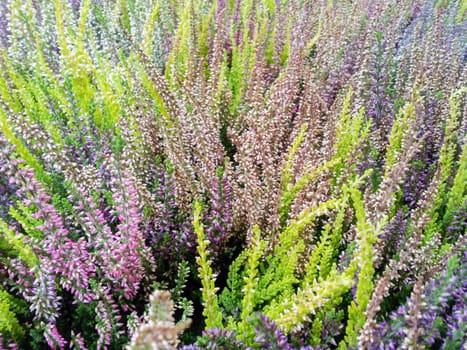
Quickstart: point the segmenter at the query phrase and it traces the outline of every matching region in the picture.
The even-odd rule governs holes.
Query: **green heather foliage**
[[[466,184],[466,170],[465,166],[466,162],[466,150],[465,141],[459,140],[463,137],[459,133],[459,129],[462,121],[460,108],[462,99],[466,97],[467,89],[463,88],[453,92],[449,99],[449,116],[446,122],[444,142],[440,150],[439,168],[438,169],[439,182],[437,192],[437,196],[434,201],[430,215],[431,219],[428,224],[424,240],[426,242],[430,241],[433,237],[435,233],[439,233],[446,229],[446,225],[452,220],[453,212],[457,206],[462,206],[465,202],[467,194],[465,190]],[[463,148],[460,153],[458,164],[456,164],[456,156],[459,152],[459,141],[464,144]],[[444,211],[444,220],[441,216]]]
[[[467,25],[465,0],[360,0],[354,1],[254,0],[0,0],[0,349],[314,349],[456,349],[467,343],[466,301],[467,225]]]
[[[377,238],[376,228],[369,224],[367,220],[361,194],[359,190],[354,188],[350,190],[350,196],[354,206],[357,223],[356,227],[357,231],[357,246],[356,250],[358,253],[359,269],[357,277],[358,281],[356,285],[355,300],[351,302],[348,311],[349,320],[346,327],[346,336],[345,340],[348,346],[355,347],[357,343],[358,332],[365,322],[365,317],[364,313],[373,290],[373,285],[372,280],[374,275],[373,258],[373,245]],[[345,348],[347,347],[341,343],[340,347]]]
[[[193,225],[197,236],[198,244],[197,250],[198,252],[197,260],[198,268],[202,286],[202,297],[204,309],[203,314],[206,318],[206,328],[220,327],[222,323],[222,315],[219,309],[218,300],[216,293],[217,289],[215,286],[215,277],[212,270],[211,263],[207,249],[207,245],[209,241],[205,239],[205,235],[203,225],[200,221],[202,208],[200,202],[196,201],[194,207],[194,215]]]
[[[24,334],[24,330],[16,317],[15,308],[17,308],[16,304],[18,301],[11,295],[6,291],[2,289],[0,292],[0,318],[1,330],[2,334],[12,338],[13,340],[18,341]]]

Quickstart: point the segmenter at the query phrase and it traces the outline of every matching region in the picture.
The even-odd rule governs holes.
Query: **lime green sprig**
[[[274,254],[269,258],[267,269],[264,274],[260,276],[257,291],[255,298],[257,304],[261,304],[269,302],[279,296],[279,300],[286,298],[294,293],[294,288],[298,284],[298,280],[295,275],[298,262],[301,254],[305,248],[305,244],[301,234],[305,227],[313,223],[317,217],[327,214],[331,210],[338,207],[339,199],[333,199],[322,203],[315,207],[307,208],[280,233],[277,244],[274,250]]]
[[[286,157],[286,161],[284,166],[281,172],[282,174],[282,190],[285,192],[288,188],[292,180],[292,168],[294,164],[294,158],[300,146],[305,139],[306,133],[308,127],[307,123],[303,123],[301,127],[299,132],[295,138],[289,151]]]
[[[28,264],[28,265],[32,270],[39,262],[39,260],[35,253],[30,245],[24,243],[24,235],[20,233],[16,232],[9,228],[7,223],[5,223],[0,217],[0,237],[9,248],[10,249],[17,252],[19,258]]]
[[[11,337],[14,341],[18,342],[22,338],[24,334],[24,330],[19,322],[13,309],[14,297],[11,295],[0,286],[0,334]]]
[[[235,116],[238,115],[238,110],[248,85],[249,79],[257,61],[256,55],[259,42],[260,30],[261,24],[264,24],[264,20],[252,16],[255,11],[254,1],[251,0],[241,1],[240,10],[241,25],[243,36],[239,45],[233,45],[230,69],[227,77],[228,85],[232,93],[232,101],[229,107],[231,114]],[[232,43],[237,43],[234,36],[235,28],[230,33],[230,39]],[[253,29],[255,32],[251,34],[250,19],[257,24]],[[256,5],[261,7],[261,2]]]
[[[197,14],[201,19],[198,27],[197,34],[197,41],[198,51],[202,59],[204,59],[205,69],[207,68],[208,64],[209,42],[209,38],[210,32],[209,34],[210,27],[214,20],[215,14],[217,10],[217,2],[216,0],[212,2],[210,9],[206,14],[202,13],[200,8],[197,9]],[[207,74],[210,71],[206,70]],[[200,7],[200,5],[197,6]]]
[[[309,55],[317,43],[321,36],[322,31],[323,27],[323,21],[324,23],[323,15],[331,10],[333,6],[333,2],[332,0],[328,0],[328,3],[326,9],[321,13],[319,18],[317,31],[316,33],[311,40],[307,44],[305,52]]]
[[[10,82],[16,87],[15,91],[7,91],[3,95],[8,99],[7,95],[14,95],[19,103],[18,108],[15,112],[25,112],[29,115],[35,115],[36,110],[39,108],[32,92],[28,87],[28,83],[26,79],[20,74],[16,70],[12,61],[7,57],[6,51],[2,51],[3,59],[2,61],[4,68],[6,74],[7,72]]]
[[[58,33],[57,41],[60,49],[61,57],[61,63],[64,79],[69,82],[77,104],[82,114],[92,116],[97,127],[101,129],[107,129],[112,128],[116,121],[117,114],[112,110],[106,114],[105,106],[110,104],[109,99],[112,95],[111,91],[103,91],[104,108],[99,103],[100,93],[98,89],[92,82],[94,80],[105,79],[109,78],[108,72],[97,69],[90,56],[85,44],[85,35],[87,32],[87,20],[92,2],[88,0],[82,3],[81,9],[81,13],[76,34],[70,35],[66,30],[65,24],[70,22],[70,14],[63,9],[63,5],[59,0],[55,0],[55,16],[57,35]]]
[[[32,155],[19,138],[16,137],[8,123],[6,114],[0,106],[0,130],[3,134],[9,143],[13,144],[15,147],[15,151],[26,163],[29,166],[34,170],[37,178],[41,182],[50,185],[52,181],[49,175],[44,171],[43,167],[37,159]]]
[[[456,22],[458,23],[462,22],[462,21],[465,17],[466,11],[467,13],[467,0],[461,0],[460,3],[459,9],[456,18]]]
[[[112,68],[109,62],[100,58],[97,65],[90,65],[89,68],[92,73],[96,87],[95,92],[95,99],[101,101],[101,108],[96,108],[94,115],[96,125],[104,129],[115,129],[119,134],[119,131],[116,125],[122,113],[122,109],[119,102],[125,97],[125,89],[121,82],[121,78],[124,74],[120,66]]]
[[[350,104],[352,96],[352,88],[350,88],[344,99],[342,110],[336,130],[336,138],[335,151],[332,158],[310,171],[306,171],[292,186],[291,182],[292,178],[291,173],[291,169],[293,165],[293,158],[304,139],[306,131],[306,126],[303,126],[293,143],[288,155],[286,161],[282,174],[282,184],[283,192],[279,204],[279,213],[282,226],[284,226],[288,218],[290,207],[300,191],[302,190],[323,173],[332,170],[335,181],[338,179],[342,170],[345,166],[345,160],[350,154],[354,153],[358,145],[365,141],[368,137],[371,129],[371,123],[365,120],[364,110],[362,108],[357,115],[352,115],[350,111]]]
[[[266,248],[266,244],[261,238],[261,232],[258,226],[256,225],[252,228],[253,234],[253,240],[251,248],[249,250],[246,274],[244,278],[245,280],[245,284],[243,290],[243,295],[241,316],[241,320],[238,326],[239,334],[240,337],[245,340],[249,339],[254,333],[249,318],[253,313],[255,305],[254,299],[255,293],[255,289],[258,283],[258,270],[259,262],[263,254],[264,249]]]
[[[440,153],[438,164],[439,183],[437,191],[437,195],[433,202],[429,215],[431,218],[426,227],[424,235],[423,245],[430,241],[436,233],[442,232],[442,228],[443,220],[439,220],[443,215],[443,208],[446,206],[447,198],[449,198],[448,181],[453,174],[453,169],[455,166],[455,159],[457,151],[459,134],[458,130],[461,122],[461,104],[463,96],[467,93],[467,88],[464,87],[452,93],[449,100],[450,110],[449,116],[446,123],[444,140],[439,153]],[[458,180],[458,184],[455,190],[457,193],[455,197],[457,203],[460,187],[464,186],[461,182],[464,175],[460,172]],[[464,151],[459,164],[462,167],[462,160],[464,156]],[[451,206],[455,204],[453,198]],[[448,220],[450,214],[446,212]]]
[[[449,100],[450,112],[446,125],[444,141],[440,151],[440,157],[439,161],[440,165],[440,182],[444,184],[448,178],[452,175],[452,168],[454,161],[456,152],[458,137],[458,131],[461,121],[461,104],[463,95],[467,94],[467,88],[462,88],[452,94]]]
[[[317,245],[313,250],[308,260],[306,271],[304,278],[302,281],[302,285],[306,284],[308,281],[312,281],[318,278],[321,274],[321,263],[322,256],[324,256],[329,248],[330,235],[332,228],[331,224],[326,224],[323,229],[321,233],[320,241]]]
[[[340,159],[332,159],[320,165],[314,169],[307,171],[292,185],[289,183],[286,189],[282,195],[279,204],[279,213],[281,220],[282,227],[284,226],[289,216],[290,208],[298,193],[315,180],[323,173],[332,169],[336,165],[340,162]]]
[[[201,221],[202,217],[202,204],[197,200],[194,204],[193,224],[197,237],[198,245],[197,249],[198,255],[196,259],[198,266],[198,271],[202,286],[203,314],[205,317],[206,329],[217,327],[222,327],[222,314],[219,307],[217,293],[218,288],[215,285],[215,278],[212,269],[207,246],[210,242],[205,237],[203,225]]]
[[[311,344],[314,346],[318,346],[321,342],[322,333],[323,327],[323,322],[325,314],[324,310],[319,310],[321,311],[317,312],[313,320],[310,331],[310,335],[309,339],[311,340]]]
[[[11,103],[10,107],[14,113],[20,113],[24,112],[33,120],[42,124],[55,143],[59,145],[63,143],[62,139],[56,127],[53,125],[48,108],[49,104],[46,95],[45,84],[44,80],[37,66],[33,79],[25,77],[12,63],[8,58],[5,51],[3,53],[3,61],[6,69],[5,70],[12,84],[17,89],[0,90],[0,96]],[[2,86],[6,83],[0,83]]]
[[[348,132],[348,127],[351,122],[352,118],[350,107],[353,90],[350,86],[344,98],[343,103],[342,110],[339,116],[339,120],[336,129],[336,133],[335,154],[338,156],[346,156],[351,146],[352,141],[353,141]]]
[[[81,11],[78,26],[77,37],[77,41],[82,49],[84,49],[84,43],[86,31],[88,17],[91,7],[91,1],[93,0],[83,0],[81,4]]]
[[[17,202],[18,210],[14,207],[10,207],[9,214],[20,224],[27,236],[42,240],[44,238],[42,233],[37,227],[42,224],[41,220],[35,219],[32,217],[34,212],[30,207],[24,206],[21,202]]]
[[[23,63],[16,60],[19,58],[24,56],[21,53],[23,42],[30,50],[29,40],[30,40],[29,36],[31,31],[30,28],[33,28],[30,23],[31,19],[31,11],[24,11],[24,4],[22,0],[11,0],[9,8],[10,12],[9,24],[9,28],[11,35],[11,47],[8,49],[14,58],[15,63]]]
[[[306,270],[305,276],[303,280],[303,284],[309,283],[316,279],[326,279],[331,271],[333,264],[333,260],[338,250],[342,236],[344,217],[345,219],[345,213],[348,203],[348,195],[346,190],[339,202],[339,208],[333,225],[326,224],[322,231],[320,241],[310,255]]]
[[[18,96],[14,92],[10,90],[7,84],[5,77],[2,75],[7,73],[5,72],[2,73],[4,74],[0,73],[0,97],[13,113],[18,113],[23,110]],[[2,51],[2,57],[0,57],[0,61],[3,65],[6,59],[8,60],[6,53],[6,51]]]
[[[458,143],[457,140],[459,136],[455,133],[452,138],[447,140],[453,143],[449,149],[442,153],[442,156],[446,156],[448,159],[445,164],[442,173],[442,179],[444,183],[452,172],[452,167],[457,167],[457,171],[451,188],[449,194],[445,213],[443,221],[446,225],[451,219],[457,206],[463,205],[467,195],[465,192],[467,185],[467,136],[464,140],[464,145],[458,163],[455,164],[454,159],[456,150],[455,147]],[[450,99],[451,119],[460,122],[461,118],[461,104],[463,96],[467,95],[467,88],[462,88],[453,94]],[[442,151],[444,151],[444,143],[443,145]]]
[[[285,66],[290,56],[291,45],[292,33],[291,35],[292,22],[290,19],[289,22],[287,26],[286,36],[283,49],[280,55],[280,62],[282,66]]]
[[[359,268],[358,280],[355,300],[351,302],[348,311],[348,324],[347,322],[345,341],[341,341],[340,348],[355,347],[357,344],[359,331],[364,325],[366,320],[365,311],[374,288],[373,281],[374,272],[373,261],[373,246],[377,239],[377,235],[376,230],[367,220],[361,192],[356,188],[351,188],[350,194],[353,204],[357,221],[357,247],[356,254],[353,259],[358,262]]]
[[[164,119],[164,121],[166,124],[167,128],[172,129],[174,125],[173,126],[173,122],[163,98],[151,80],[151,79],[142,66],[139,62],[135,62],[135,64],[138,74],[140,80],[143,86],[154,100],[155,105],[157,109]]]
[[[467,137],[466,137],[460,158],[458,167],[457,172],[454,178],[453,184],[449,193],[446,209],[443,220],[444,224],[447,225],[450,223],[455,213],[455,210],[460,206],[464,205],[467,199],[467,195],[466,191],[467,185]]]
[[[57,41],[61,54],[65,59],[70,57],[71,53],[67,41],[67,35],[65,27],[65,21],[63,9],[61,0],[54,0],[55,14],[55,18],[57,34]]]
[[[338,252],[340,243],[342,238],[343,226],[344,221],[345,217],[345,211],[347,207],[347,198],[345,195],[341,202],[340,207],[334,222],[329,240],[323,241],[327,243],[325,243],[325,248],[322,254],[320,265],[320,271],[319,275],[321,279],[327,278],[329,274],[333,267],[333,261],[335,257]]]
[[[157,20],[159,16],[160,8],[160,2],[157,0],[155,0],[151,12],[145,24],[144,29],[144,33],[142,45],[142,49],[145,54],[150,57],[152,53],[152,46],[154,38],[154,32]]]
[[[296,294],[284,300],[280,303],[274,304],[270,307],[266,309],[265,314],[271,319],[275,320],[277,324],[285,333],[289,333],[293,331],[301,328],[304,323],[310,320],[310,316],[314,314],[321,308],[329,304],[335,304],[335,300],[340,300],[342,295],[349,291],[353,283],[352,277],[347,274],[339,274],[333,269],[327,279],[319,282],[315,281],[311,284],[299,289]]]
[[[183,10],[174,40],[173,48],[168,57],[166,66],[165,77],[172,88],[175,89],[178,83],[178,77],[184,78],[187,72],[188,68],[187,64],[190,56],[192,29],[192,5],[193,0],[189,1],[185,1]]]
[[[131,34],[131,30],[132,30],[131,26],[130,13],[128,6],[128,1],[126,0],[118,0],[116,6],[116,11],[119,11],[115,14],[118,15],[115,17],[120,17],[123,25],[127,32]]]
[[[342,110],[340,114],[336,132],[335,153],[333,157],[337,162],[334,168],[334,175],[335,183],[339,178],[342,171],[346,166],[346,160],[354,153],[358,146],[367,140],[371,130],[371,120],[365,120],[365,112],[362,107],[355,116],[351,113],[350,106],[353,93],[352,87],[350,87],[344,98]]]
[[[398,161],[398,156],[401,150],[403,138],[406,131],[409,127],[415,117],[415,113],[414,104],[410,101],[398,114],[394,120],[393,124],[389,138],[389,144],[386,149],[385,172],[385,176],[387,177],[389,173],[394,166]]]
[[[242,291],[245,284],[245,273],[243,266],[248,259],[249,249],[245,249],[232,263],[229,267],[229,271],[227,281],[227,287],[222,292],[219,297],[219,301],[226,313],[230,315],[227,322],[227,328],[230,330],[235,330],[237,325],[236,320],[232,317],[242,305],[243,295]]]

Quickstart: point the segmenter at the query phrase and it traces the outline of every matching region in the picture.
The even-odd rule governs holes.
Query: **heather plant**
[[[178,334],[188,326],[187,322],[175,324],[172,314],[173,310],[173,303],[170,297],[170,293],[155,290],[152,294],[150,300],[150,307],[146,315],[143,323],[138,326],[133,335],[130,343],[128,349],[176,349],[179,341]]]
[[[423,346],[427,347],[436,346],[442,348],[458,348],[465,344],[465,323],[459,318],[465,308],[465,285],[461,282],[464,268],[461,261],[466,258],[455,255],[448,260],[445,269],[429,279],[420,276],[412,293],[405,304],[401,305],[397,310],[392,312],[388,319],[380,322],[374,330],[373,343],[370,347],[401,348],[407,348],[411,346]],[[456,269],[460,269],[456,274]]]
[[[0,348],[159,349],[292,349],[461,348],[465,342],[465,247],[467,195],[466,1],[403,1],[199,0],[9,0],[0,2]]]

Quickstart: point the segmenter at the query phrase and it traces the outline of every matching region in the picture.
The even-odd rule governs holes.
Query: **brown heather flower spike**
[[[423,346],[419,345],[420,341],[420,337],[424,336],[423,329],[418,327],[419,321],[421,318],[421,311],[424,306],[424,296],[423,292],[425,279],[423,277],[419,277],[416,282],[412,293],[410,298],[408,314],[406,316],[407,321],[410,327],[405,332],[406,336],[402,345],[402,350],[420,350],[424,348]]]
[[[412,236],[404,241],[400,249],[400,255],[396,258],[391,258],[385,268],[383,273],[376,282],[374,290],[367,307],[366,314],[367,320],[361,332],[359,339],[359,346],[363,349],[367,348],[369,344],[373,343],[373,332],[376,326],[376,316],[381,309],[381,304],[386,297],[390,294],[391,289],[400,278],[402,274],[410,268],[410,263],[413,258],[419,256],[422,252],[419,251],[423,236],[423,230],[429,219],[427,213],[429,212],[432,201],[436,196],[438,185],[438,180],[435,176],[428,189],[425,192],[416,211],[411,215],[412,221]]]

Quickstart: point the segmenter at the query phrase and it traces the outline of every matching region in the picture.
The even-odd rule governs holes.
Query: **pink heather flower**
[[[73,349],[80,350],[88,350],[85,344],[84,338],[82,337],[81,333],[79,333],[75,334],[72,330],[71,332],[71,340],[70,347],[71,345]]]
[[[44,335],[47,342],[47,343],[52,350],[64,350],[67,344],[66,340],[60,335],[57,329],[55,324],[51,323],[48,323],[45,327]]]

